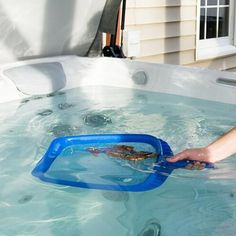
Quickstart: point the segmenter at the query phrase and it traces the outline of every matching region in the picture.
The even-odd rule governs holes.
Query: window
[[[225,37],[229,36],[229,0],[201,0],[200,15],[200,40],[205,39],[216,38]]]
[[[198,28],[197,41],[197,59],[206,59],[210,58],[219,57],[225,55],[236,53],[236,49],[233,45],[233,32],[232,25],[234,17],[234,5],[233,0],[199,0]]]

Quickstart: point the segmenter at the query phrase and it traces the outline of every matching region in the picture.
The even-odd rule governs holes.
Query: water
[[[116,158],[112,155],[117,147],[117,143],[90,143],[88,144],[82,144],[72,145],[65,148],[52,164],[48,170],[45,176],[55,180],[56,179],[78,182],[82,182],[87,184],[91,183],[96,184],[118,186],[116,185],[127,186],[141,184],[154,172],[154,166],[157,156],[136,162],[136,161],[125,160],[120,158]],[[154,148],[150,144],[142,143],[125,143],[123,142],[118,144],[133,147],[136,152],[141,151],[156,153]],[[101,153],[92,153],[88,151],[90,149],[100,150]],[[124,154],[129,152],[119,152]]]
[[[182,170],[176,170],[161,187],[150,191],[138,193],[118,192],[82,189],[54,185],[43,182],[31,176],[31,171],[47,149],[50,142],[57,136],[99,133],[147,133],[166,140],[171,146],[173,151],[177,152],[190,147],[204,146],[235,125],[236,106],[194,99],[178,96],[127,89],[104,87],[90,87],[81,89],[76,89],[54,95],[33,97],[27,100],[0,105],[0,135],[1,139],[0,146],[1,151],[0,160],[0,236],[20,235],[41,236],[86,236],[90,235],[115,236],[150,236],[157,235],[174,236],[236,235],[236,227],[234,223],[236,219],[236,160],[234,156],[218,164],[215,170],[192,171]]]

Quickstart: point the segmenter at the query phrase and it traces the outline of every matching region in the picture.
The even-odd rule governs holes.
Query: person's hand
[[[205,162],[211,162],[210,155],[207,149],[208,148],[195,148],[191,149],[187,149],[170,158],[165,159],[169,162],[175,162],[183,160],[190,160],[194,161],[190,163],[184,168],[188,169],[193,170],[200,170],[205,168]]]
[[[199,148],[187,149],[172,157],[165,159],[169,162],[174,162],[182,160],[191,160],[190,165],[187,167],[190,169],[200,169],[204,168],[206,162],[213,163],[220,161],[228,157],[233,154],[236,154],[236,127],[232,128],[232,129],[216,140],[209,145],[203,148]]]

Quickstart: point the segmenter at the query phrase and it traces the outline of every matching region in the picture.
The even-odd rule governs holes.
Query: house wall
[[[197,11],[197,0],[127,0],[126,29],[129,30],[139,30],[141,33],[141,53],[137,60],[161,63],[186,65],[198,67],[206,67],[214,69],[229,70],[233,71],[236,70],[236,55],[233,55],[225,57],[202,61],[196,61],[195,56],[196,45]]]

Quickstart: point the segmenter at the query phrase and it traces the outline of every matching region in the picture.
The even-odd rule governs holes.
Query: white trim
[[[234,46],[236,46],[236,21],[235,23],[236,17],[236,5],[234,0],[232,3],[232,6],[230,10],[230,32],[232,32],[230,36],[231,36],[231,41]]]
[[[201,6],[200,8],[201,4],[201,0],[197,0],[197,7],[196,5],[197,9],[197,17],[196,22],[197,20],[196,25],[196,31],[197,29],[196,36],[196,53],[197,51],[198,46],[200,35],[200,14]]]
[[[202,40],[199,40],[198,45],[198,49],[199,49],[202,50],[200,49],[210,48],[223,47],[231,44],[230,41],[230,37],[223,37],[219,38],[215,38]]]
[[[227,45],[222,47],[218,47],[212,48],[214,47],[202,49],[197,49],[196,54],[196,60],[203,60],[216,58],[225,56],[233,54],[236,54],[236,47],[232,45]]]

